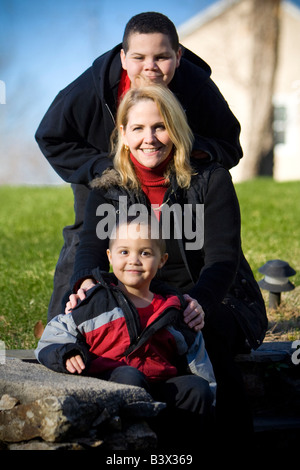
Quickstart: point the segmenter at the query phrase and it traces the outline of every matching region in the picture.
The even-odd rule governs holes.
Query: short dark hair
[[[110,235],[109,242],[109,248],[111,249],[115,239],[117,238],[117,234],[120,227],[124,224],[128,226],[133,223],[133,224],[137,223],[139,226],[143,225],[148,227],[148,233],[149,237],[156,245],[159,249],[162,255],[166,253],[166,244],[165,240],[162,236],[162,230],[155,215],[153,214],[143,214],[138,216],[136,215],[132,216],[127,214],[124,219],[118,215],[116,218],[116,222],[114,226]],[[151,238],[152,233],[155,237]]]
[[[146,13],[141,13],[134,16],[129,20],[125,28],[123,38],[122,46],[125,53],[126,54],[129,48],[129,39],[130,35],[135,33],[142,34],[160,33],[164,34],[168,36],[173,50],[177,52],[179,48],[179,40],[177,32],[175,26],[170,19],[166,16],[160,13],[156,12],[144,12]]]

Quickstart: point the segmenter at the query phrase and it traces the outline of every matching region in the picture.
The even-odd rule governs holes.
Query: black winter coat
[[[207,319],[220,302],[226,303],[233,311],[251,347],[256,348],[262,343],[267,327],[267,320],[264,302],[260,291],[242,251],[240,236],[240,218],[239,205],[229,171],[216,163],[199,165],[197,175],[193,176],[192,183],[188,190],[179,189],[174,178],[164,197],[165,205],[162,210],[161,221],[164,221],[164,213],[170,213],[170,235],[166,241],[169,257],[167,262],[157,275],[158,279],[168,283],[197,299],[204,309]],[[92,277],[92,270],[99,265],[102,270],[108,271],[109,267],[106,251],[108,247],[108,238],[99,239],[97,232],[99,225],[104,219],[104,214],[100,217],[98,209],[107,203],[118,212],[122,211],[120,196],[125,197],[128,209],[135,204],[141,204],[151,210],[149,201],[142,191],[137,194],[125,190],[114,184],[112,172],[112,181],[107,186],[92,190],[87,203],[84,224],[76,257],[74,273],[71,284],[75,291],[79,281],[87,277]],[[169,209],[176,206],[183,226],[188,216],[186,208],[192,207],[192,226],[195,233],[203,228],[203,245],[187,248],[191,240],[184,228],[179,237],[174,236],[175,218]],[[203,226],[197,226],[197,208],[203,204],[204,212]]]
[[[56,172],[66,181],[72,183],[86,184],[112,164],[108,157],[110,149],[110,137],[115,125],[117,96],[121,73],[120,44],[96,59],[90,68],[58,94],[42,120],[36,134],[36,138],[41,150]],[[210,77],[211,71],[208,65],[192,52],[183,48],[183,55],[181,62],[169,86],[181,103],[186,112],[189,124],[195,136],[194,150],[206,151],[212,160],[219,161],[228,169],[236,165],[242,156],[242,150],[239,142],[240,126],[220,92]]]

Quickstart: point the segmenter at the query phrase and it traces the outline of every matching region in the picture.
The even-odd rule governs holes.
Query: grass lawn
[[[0,190],[0,232],[1,236],[0,249],[0,283],[3,287],[0,314],[0,339],[5,342],[7,349],[23,349],[36,347],[36,340],[33,334],[34,324],[41,319],[45,324],[47,316],[47,306],[51,295],[54,271],[59,253],[63,243],[62,228],[66,225],[73,223],[74,218],[73,209],[73,195],[69,186],[55,187],[10,187],[2,186]]]
[[[242,222],[242,239],[244,252],[258,281],[263,277],[257,269],[270,259],[280,259],[288,262],[296,271],[296,275],[290,278],[291,282],[296,286],[295,290],[281,294],[281,303],[277,311],[268,310],[268,292],[263,291],[268,313],[269,327],[265,340],[289,340],[300,339],[300,286],[300,264],[300,181],[277,183],[269,178],[260,178],[235,185],[240,203]]]
[[[72,191],[69,186],[49,187],[18,187],[0,186],[0,280],[2,288],[2,295],[0,313],[0,340],[4,341],[7,349],[20,349],[35,348],[37,341],[33,333],[35,323],[41,319],[46,324],[47,308],[52,290],[52,283],[56,262],[63,243],[62,230],[65,225],[72,224],[74,219]],[[257,279],[262,279],[257,269],[268,260],[279,258],[287,261],[298,273],[290,280],[299,287],[300,281],[300,182],[278,183],[270,179],[259,179],[235,185],[240,202],[242,218],[242,235],[244,251]],[[274,339],[280,338],[292,340],[300,338],[300,296],[299,288],[282,295],[282,302],[277,312],[269,312],[270,328],[267,338]],[[267,303],[267,293],[263,293]]]

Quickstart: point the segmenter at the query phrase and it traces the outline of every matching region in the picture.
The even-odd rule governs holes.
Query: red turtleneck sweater
[[[130,89],[131,83],[126,70],[122,69],[121,73],[120,82],[118,88],[118,106],[120,102],[129,89]]]
[[[139,163],[131,153],[130,157],[143,190],[152,205],[160,206],[163,202],[164,196],[168,186],[169,186],[169,182],[165,180],[164,175],[165,170],[173,155],[172,151],[169,156],[161,163],[157,167],[153,168],[148,168]],[[160,211],[154,211],[159,219],[160,216]]]

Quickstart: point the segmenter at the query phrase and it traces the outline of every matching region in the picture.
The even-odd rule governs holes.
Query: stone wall
[[[27,449],[34,450],[73,450],[94,449],[106,451],[155,451],[157,447],[157,437],[147,423],[147,418],[155,416],[166,405],[154,401],[147,392],[138,387],[120,385],[89,377],[61,374],[50,371],[35,361],[32,351],[23,351],[20,359],[16,358],[16,352],[8,353],[3,364],[0,363],[0,449],[11,450]],[[294,351],[291,342],[281,343],[265,343],[256,351],[238,356],[236,362],[242,371],[248,396],[253,410],[257,447],[265,448],[267,442],[278,450],[296,448],[300,438],[300,365],[291,359]]]
[[[148,417],[154,416],[166,405],[154,401],[142,388],[106,382],[95,378],[56,373],[33,361],[8,358],[5,364],[0,365],[0,441],[3,449],[82,449],[99,447],[104,449],[117,450],[151,450],[156,448],[156,436],[144,420]]]

